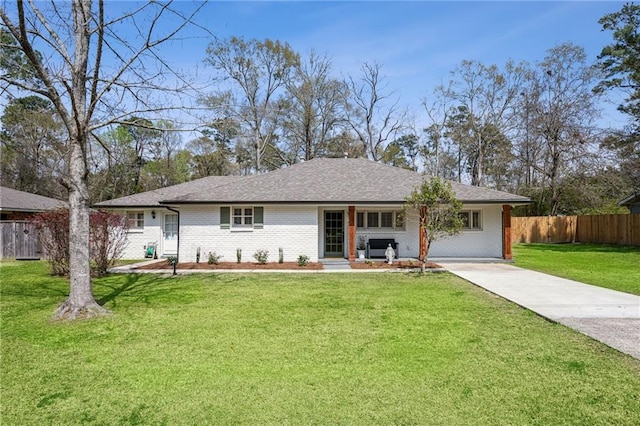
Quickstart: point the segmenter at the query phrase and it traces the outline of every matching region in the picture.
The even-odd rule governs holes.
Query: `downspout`
[[[173,212],[177,214],[178,218],[177,240],[176,260],[174,264],[173,265],[173,275],[177,275],[176,270],[177,264],[179,261],[180,236],[180,211],[167,206],[165,206],[166,209]]]

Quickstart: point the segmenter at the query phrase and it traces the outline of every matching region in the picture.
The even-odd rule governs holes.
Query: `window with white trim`
[[[127,221],[128,221],[129,229],[135,230],[136,229],[143,229],[144,227],[144,212],[130,212],[130,211],[126,213]]]
[[[220,227],[223,229],[258,229],[263,227],[263,207],[241,206],[225,206],[220,208]]]
[[[459,213],[459,217],[460,217],[463,223],[462,230],[482,230],[482,216],[480,210],[464,210]]]
[[[403,211],[358,211],[356,214],[356,227],[362,229],[400,230],[405,230],[405,220]]]
[[[233,222],[232,221],[233,227],[251,227],[253,224],[253,207],[234,207],[233,210],[233,218],[232,216]]]

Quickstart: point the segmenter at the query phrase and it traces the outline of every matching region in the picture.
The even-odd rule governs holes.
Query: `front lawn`
[[[514,257],[518,266],[586,283],[633,294],[640,295],[640,247],[577,243],[575,244],[517,244],[513,246]]]
[[[7,424],[425,424],[597,424],[636,425],[640,420],[640,362],[562,326],[549,322],[449,274],[383,273],[357,274],[240,274],[175,276],[139,275],[114,275],[94,282],[96,297],[116,314],[109,317],[87,321],[50,323],[48,319],[69,288],[64,280],[46,276],[44,263],[9,263],[1,265],[1,424]]]

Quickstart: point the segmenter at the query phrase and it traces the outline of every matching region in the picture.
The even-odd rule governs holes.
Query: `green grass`
[[[117,275],[94,281],[96,297],[115,313],[109,317],[87,321],[51,323],[49,317],[68,291],[66,281],[46,276],[44,263],[9,263],[1,265],[1,421],[2,425],[47,424],[425,424],[541,424],[637,425],[640,420],[640,362],[560,325],[554,324],[448,274],[240,274],[179,276]]]
[[[633,294],[640,295],[640,247],[620,246],[578,243],[580,244],[518,244],[513,247],[514,256],[517,266],[550,274],[586,283]]]

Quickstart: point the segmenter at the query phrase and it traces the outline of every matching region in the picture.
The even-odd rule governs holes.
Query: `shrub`
[[[255,252],[253,256],[257,261],[259,264],[263,264],[267,263],[269,252],[265,250],[260,249]]]
[[[303,255],[299,255],[297,261],[299,266],[305,266],[308,264],[309,258],[307,255],[301,254]]]
[[[283,249],[284,248],[279,248],[279,257],[278,261],[281,265],[282,264],[284,260]]]
[[[172,266],[177,263],[177,256],[168,256],[166,259],[167,263]]]
[[[208,255],[208,264],[218,264],[220,259],[220,258],[224,257],[221,255],[217,255],[216,252],[209,252]]]
[[[105,274],[109,268],[114,265],[116,260],[120,258],[127,243],[127,237],[128,223],[125,217],[120,214],[94,211],[90,213],[90,226],[89,231],[92,274],[100,276]],[[69,246],[69,209],[57,209],[40,213],[34,216],[30,221],[36,226],[45,255],[51,267],[51,274],[65,276],[69,274],[70,261]]]
[[[242,255],[242,249],[238,247],[236,251],[237,263],[241,263]]]

